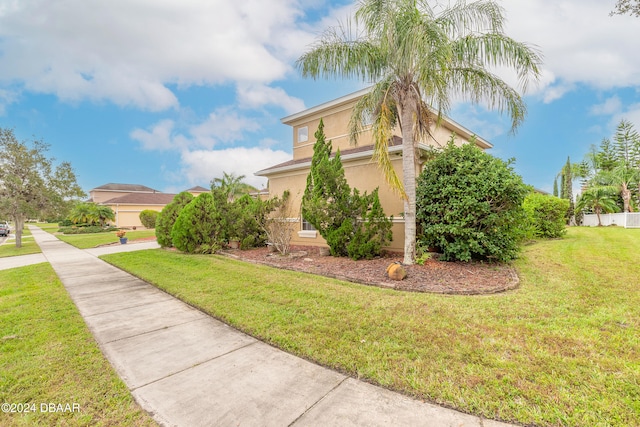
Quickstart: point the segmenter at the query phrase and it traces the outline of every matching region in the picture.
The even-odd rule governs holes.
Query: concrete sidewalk
[[[181,426],[407,426],[504,427],[508,424],[487,420],[416,400],[354,379],[281,351],[229,327],[150,285],[100,260],[88,252],[72,247],[36,227],[30,226],[32,234],[68,291],[105,355],[131,390],[138,403],[162,425]]]

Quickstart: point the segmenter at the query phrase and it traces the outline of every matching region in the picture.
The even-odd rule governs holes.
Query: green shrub
[[[417,181],[417,219],[423,230],[419,245],[438,248],[443,254],[442,260],[454,260],[469,261],[473,259],[497,261],[507,261],[516,257],[524,235],[523,225],[527,221],[522,205],[525,196],[529,190],[509,164],[484,152],[471,143],[459,147],[450,144],[427,165]]]
[[[532,231],[533,237],[546,238],[555,238],[563,236],[566,232],[566,216],[570,206],[569,200],[538,193],[531,193],[524,198],[523,207],[527,215]]]
[[[224,220],[216,206],[212,193],[202,193],[183,208],[178,216],[172,229],[171,235],[174,246],[181,251],[189,253],[212,253],[221,248],[225,238],[222,232],[225,225],[222,220]]]
[[[65,219],[61,221],[58,224],[59,227],[69,227],[73,225],[73,222],[69,219]]]
[[[228,237],[237,237],[240,241],[240,249],[246,249],[265,245],[267,238],[264,228],[261,226],[260,217],[263,211],[262,204],[265,203],[246,194],[230,203],[227,202],[223,214],[228,218],[223,222],[228,225],[228,229],[223,232]],[[221,204],[229,199],[219,198]]]
[[[148,229],[155,229],[156,225],[157,219],[159,212],[154,210],[147,210],[140,211],[139,218],[143,226]]]
[[[177,194],[171,202],[163,208],[163,209],[156,218],[156,223],[155,232],[158,244],[164,247],[172,247],[173,245],[171,234],[175,222],[182,209],[194,199],[193,195],[185,191]]]

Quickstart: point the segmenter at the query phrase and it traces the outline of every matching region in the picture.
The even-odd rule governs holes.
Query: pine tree
[[[562,172],[563,179],[562,188],[562,198],[568,199],[570,204],[568,212],[568,223],[571,224],[574,222],[575,204],[574,206],[572,187],[572,179],[571,164],[569,156]]]

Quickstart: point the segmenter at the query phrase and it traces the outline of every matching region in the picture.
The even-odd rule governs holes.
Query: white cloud
[[[291,154],[281,151],[255,147],[235,147],[219,150],[206,150],[184,151],[181,156],[182,170],[182,175],[186,178],[190,185],[204,185],[203,182],[208,184],[213,178],[222,176],[222,172],[233,173],[237,175],[246,175],[244,181],[258,188],[266,186],[266,178],[254,176],[255,172],[291,159]]]
[[[0,4],[0,83],[20,84],[29,91],[54,94],[64,100],[107,100],[121,106],[131,106],[151,110],[161,110],[179,105],[175,95],[167,88],[166,84],[176,84],[183,87],[193,85],[211,85],[233,82],[264,85],[284,77],[291,69],[290,58],[297,55],[305,38],[295,23],[302,14],[296,0],[248,0],[231,2],[226,0],[198,0],[170,1],[118,0],[90,2],[83,0],[67,0],[63,2],[52,2],[48,0],[22,0]]]
[[[174,126],[174,121],[167,119],[157,123],[149,130],[135,129],[129,134],[132,139],[141,143],[143,149],[148,150],[157,150],[161,151],[168,150],[175,148],[172,134]]]
[[[259,108],[268,105],[276,105],[282,107],[289,115],[305,109],[304,102],[298,98],[289,96],[282,88],[274,88],[259,84],[249,85],[242,84],[238,86],[238,99],[242,107],[249,108]]]
[[[622,102],[618,96],[613,96],[609,98],[603,103],[595,105],[590,110],[591,114],[598,115],[611,115],[620,112],[622,108]]]
[[[148,130],[137,128],[130,132],[130,137],[134,140],[140,142],[143,149],[163,151],[169,150],[200,149],[211,149],[220,143],[231,143],[244,140],[246,133],[256,132],[261,128],[254,118],[240,116],[237,112],[232,110],[228,107],[221,107],[213,112],[202,122],[188,127],[184,133],[177,132],[175,121],[168,119],[162,120],[151,126]]]
[[[254,119],[247,117],[242,117],[236,112],[228,108],[220,108],[210,114],[206,121],[192,127],[189,131],[195,143],[190,145],[211,149],[219,142],[225,143],[229,143],[242,140],[246,132],[254,132],[260,129],[259,125]]]
[[[614,4],[600,0],[566,0],[559,2],[550,2],[546,0],[511,1],[502,0],[502,4],[506,11],[507,23],[505,33],[517,40],[538,46],[542,50],[544,64],[542,69],[554,79],[544,79],[539,89],[547,103],[560,97],[579,82],[598,89],[606,89],[640,85],[640,56],[631,54],[637,50],[637,43],[638,19],[628,16],[608,16]]]

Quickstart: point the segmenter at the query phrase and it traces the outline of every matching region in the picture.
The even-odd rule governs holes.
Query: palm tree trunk
[[[404,200],[404,256],[403,263],[409,265],[414,264],[415,260],[416,236],[416,178],[415,155],[413,120],[413,111],[408,105],[406,98],[401,101],[401,122],[403,146],[402,150],[403,160],[403,184],[406,196]]]
[[[625,213],[630,212],[630,207],[631,193],[626,183],[622,183],[621,194],[623,201],[623,210]]]

